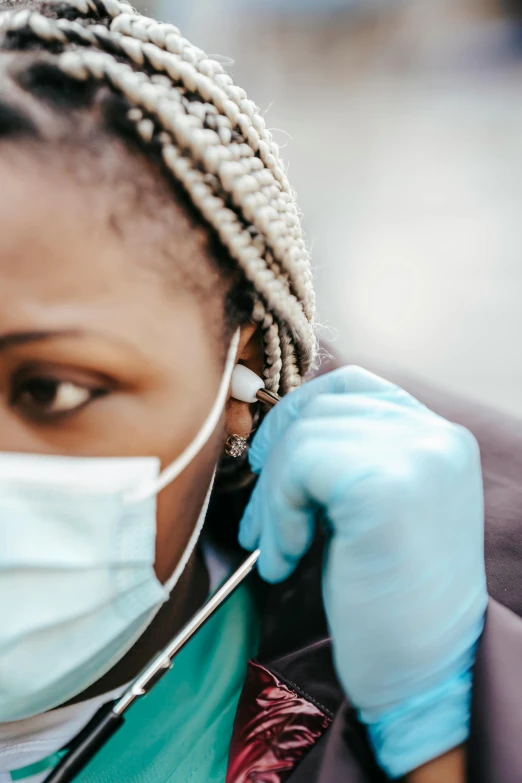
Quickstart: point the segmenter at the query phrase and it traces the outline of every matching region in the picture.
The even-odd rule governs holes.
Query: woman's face
[[[33,165],[18,154],[1,154],[0,159],[0,451],[81,456],[158,456],[165,467],[190,443],[208,414],[219,388],[226,349],[219,331],[223,296],[216,276],[214,295],[204,295],[185,283],[183,270],[193,264],[201,276],[213,274],[203,257],[204,241],[198,230],[192,229],[180,208],[176,218],[180,240],[171,239],[180,259],[153,258],[161,238],[151,233],[151,216],[131,215],[135,193],[122,185],[121,191],[78,181],[45,165]],[[224,423],[190,466],[159,496],[156,571],[161,581],[169,577],[184,550],[208,488],[225,436]],[[178,264],[181,273],[170,280],[163,268],[168,263]]]

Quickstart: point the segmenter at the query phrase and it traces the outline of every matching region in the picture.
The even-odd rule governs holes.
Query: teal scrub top
[[[76,779],[74,783],[225,783],[228,755],[236,710],[246,674],[248,660],[256,654],[259,634],[255,606],[247,586],[238,589],[187,645],[175,659],[173,667],[148,695],[138,700],[126,714],[125,723]],[[11,774],[14,780],[27,779],[28,767]]]
[[[225,781],[229,748],[235,715],[246,674],[248,659],[256,654],[258,639],[258,625],[253,601],[247,587],[239,589],[178,655],[173,667],[148,695],[137,702],[128,712],[124,726],[99,753],[77,779],[77,783],[220,783]]]

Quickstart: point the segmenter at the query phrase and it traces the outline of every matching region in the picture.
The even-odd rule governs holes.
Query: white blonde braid
[[[262,330],[265,347],[265,382],[270,389],[285,393],[296,387],[313,365],[316,348],[314,328],[315,304],[308,252],[302,234],[298,209],[277,148],[257,108],[218,63],[183,37],[178,28],[137,14],[129,5],[118,0],[69,0],[65,3],[51,0],[36,10],[8,11],[0,15],[0,31],[5,39],[20,33],[48,47],[60,70],[75,80],[105,84],[124,98],[129,107],[128,116],[142,142],[159,144],[165,168],[183,187],[202,216],[215,231],[253,289],[255,301],[252,317]]]

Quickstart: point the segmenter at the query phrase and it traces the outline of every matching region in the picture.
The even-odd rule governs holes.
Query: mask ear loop
[[[175,480],[193,460],[208,441],[215,429],[222,414],[227,398],[234,368],[236,364],[237,353],[240,337],[240,329],[238,329],[232,339],[227,356],[224,372],[217,396],[210,412],[197,435],[188,447],[179,457],[160,473],[158,477],[125,497],[124,501],[128,504],[137,503],[157,494]]]
[[[206,519],[208,509],[214,485],[216,474],[216,468],[213,473],[209,488],[197,522],[182,556],[170,578],[164,583],[164,587],[169,596],[181,575],[184,571],[200,538]]]

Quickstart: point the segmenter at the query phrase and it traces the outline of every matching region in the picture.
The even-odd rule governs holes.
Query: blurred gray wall
[[[297,0],[286,8],[275,0],[195,0],[191,3],[159,0],[149,10],[183,27],[183,32],[206,50],[234,58],[233,75],[264,110],[270,127],[281,144],[304,212],[316,273],[320,315],[325,335],[344,356],[370,365],[396,368],[522,415],[522,353],[518,347],[522,328],[522,72],[512,32],[493,4],[460,0],[419,0],[358,5],[322,0],[319,14],[310,0],[299,10]]]

